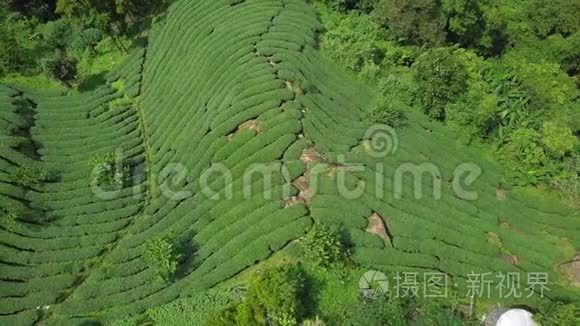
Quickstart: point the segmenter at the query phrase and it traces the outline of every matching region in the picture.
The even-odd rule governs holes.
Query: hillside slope
[[[444,271],[462,285],[470,272],[550,272],[550,280],[565,285],[555,266],[571,257],[580,246],[580,222],[567,209],[538,207],[532,200],[507,192],[498,199],[498,188],[505,182],[499,169],[455,142],[438,125],[410,112],[408,124],[397,132],[398,147],[379,157],[374,153],[377,139],[366,131],[372,126],[364,118],[374,94],[322,58],[316,48],[320,24],[312,8],[304,0],[181,0],[171,6],[166,17],[155,25],[146,50],[138,51],[109,77],[107,84],[92,92],[69,96],[2,87],[0,91],[2,134],[0,169],[0,204],[19,216],[19,224],[0,229],[0,324],[77,324],[87,319],[123,317],[211,287],[266,258],[303,234],[314,221],[341,226],[354,245],[354,261],[383,270]],[[148,239],[169,235],[184,244],[184,258],[174,279],[160,282],[142,257]],[[400,165],[408,162],[434,164],[441,170],[442,198],[414,198],[415,184],[406,179],[400,189],[393,181]],[[91,187],[91,159],[105,153],[115,153],[127,167],[130,178],[117,193],[100,194]],[[477,200],[463,200],[453,192],[453,174],[457,166],[465,162],[476,163],[484,173],[470,188],[479,191]],[[56,176],[41,185],[19,186],[10,178],[20,166],[40,165]],[[379,216],[386,224],[389,233],[382,238],[366,231],[370,219]],[[344,197],[344,188],[336,183],[341,177],[349,189],[364,183],[366,191],[350,199]],[[578,293],[553,284],[550,296],[564,296],[578,300]],[[424,194],[430,194],[434,183],[422,180]]]

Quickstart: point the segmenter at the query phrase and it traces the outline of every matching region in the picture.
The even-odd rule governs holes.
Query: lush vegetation
[[[160,280],[167,280],[174,276],[176,272],[181,258],[181,254],[177,250],[172,242],[171,237],[158,237],[148,241],[145,246],[145,251],[143,255],[145,260],[151,269],[156,273]]]
[[[391,105],[400,98],[407,100],[407,104],[421,109],[432,118],[442,121],[466,142],[483,142],[496,159],[504,164],[513,178],[512,183],[518,185],[549,185],[568,196],[572,204],[579,201],[579,111],[578,73],[580,29],[576,18],[580,13],[580,5],[574,0],[512,2],[459,0],[431,1],[338,1],[323,1],[337,11],[331,12],[323,9],[325,24],[328,28],[324,48],[330,57],[388,93],[383,105]]]
[[[0,62],[0,258],[0,325],[150,324],[287,325],[469,324],[497,305],[532,307],[544,323],[571,323],[580,295],[563,267],[580,249],[578,209],[564,204],[577,203],[578,159],[578,47],[577,5],[569,0],[508,2],[455,0],[431,1],[321,1],[315,4],[302,0],[176,0],[161,17],[165,1],[2,1]],[[362,275],[372,268],[393,277],[399,272],[439,272],[449,278],[450,296],[441,299],[397,297],[393,291],[371,301],[359,287]],[[520,273],[519,288],[532,290],[527,296],[505,298],[495,286],[483,301],[469,296],[469,273]],[[389,155],[378,156],[367,130],[379,122],[398,128]],[[401,168],[413,164],[435,166],[433,177],[399,178]],[[545,271],[550,292],[534,288],[530,276]],[[550,185],[569,197],[566,202],[530,187]],[[474,165],[483,172],[475,181],[469,177]],[[540,11],[545,18],[540,24],[530,10]],[[475,196],[467,197],[456,189],[458,184]],[[553,18],[554,5],[562,15]]]
[[[35,86],[44,78],[48,77],[67,87],[76,87],[82,90],[94,87],[95,83],[103,81],[103,76],[115,63],[120,63],[121,59],[134,45],[141,42],[138,37],[145,34],[152,18],[163,12],[170,2],[166,0],[132,1],[134,0],[98,1],[91,0],[85,1],[57,0],[44,1],[32,0],[21,1],[3,0],[0,4],[0,78],[5,81],[28,86]]]

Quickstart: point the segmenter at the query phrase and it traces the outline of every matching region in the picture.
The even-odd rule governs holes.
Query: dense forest
[[[577,326],[580,309],[577,283],[563,267],[579,262],[580,241],[580,0],[0,0],[0,277],[0,324],[24,325],[346,325],[481,325],[491,311],[499,306],[529,309],[539,325]],[[409,198],[417,184],[406,180],[401,191],[388,184],[399,165],[426,160],[444,168],[474,161],[483,169],[482,181],[472,185],[482,195],[472,202],[453,194],[448,180],[441,198]],[[467,273],[523,274],[517,285],[529,289],[529,275],[541,271],[549,274],[553,290],[547,297],[532,290],[529,297],[501,298],[501,289],[483,299],[469,293]],[[436,272],[450,277],[445,297],[403,296],[391,291],[374,298],[383,285],[375,279],[364,287],[365,273],[378,271],[394,278],[411,271],[420,275]],[[392,157],[373,157],[364,131],[378,124],[388,126],[400,137],[399,151]],[[241,174],[254,164],[277,163],[273,178],[259,177],[249,188],[265,183],[270,196],[236,197],[247,192]],[[334,182],[344,169],[349,187],[364,182],[401,198],[377,198],[365,191],[356,200],[345,199]],[[197,179],[206,179],[219,195],[231,188],[232,198],[216,200],[205,194]],[[191,195],[175,200],[162,193],[169,187],[182,187]],[[118,192],[119,196],[102,199],[95,195],[95,186]],[[205,175],[216,166],[230,169],[232,176]],[[370,169],[360,173],[342,160],[347,157]],[[174,162],[186,168],[190,175],[165,171]],[[310,177],[321,175],[320,189],[313,189]],[[433,191],[437,181],[420,185]],[[292,185],[290,196],[285,191],[286,182]]]

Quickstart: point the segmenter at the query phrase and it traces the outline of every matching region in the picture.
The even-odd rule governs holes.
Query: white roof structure
[[[535,326],[539,325],[533,320],[533,314],[528,311],[521,309],[511,309],[502,314],[498,320],[496,326]]]

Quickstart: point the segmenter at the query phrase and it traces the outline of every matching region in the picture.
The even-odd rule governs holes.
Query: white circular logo
[[[373,270],[369,270],[360,278],[359,283],[359,288],[363,295],[368,298],[374,299],[385,295],[388,291],[389,286],[389,282],[386,275],[379,271]]]

